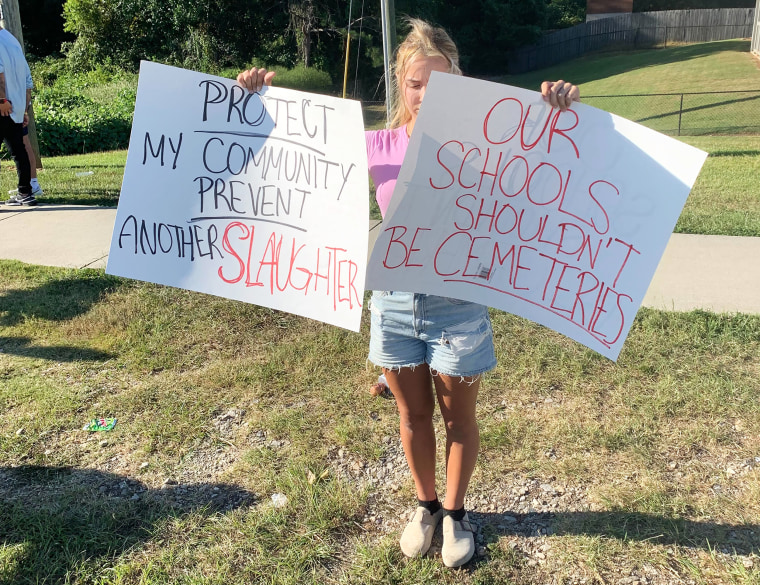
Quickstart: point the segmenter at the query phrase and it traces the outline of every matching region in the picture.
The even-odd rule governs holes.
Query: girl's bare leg
[[[479,430],[476,418],[476,401],[481,379],[474,380],[455,376],[438,375],[433,376],[439,405],[446,427],[446,494],[443,507],[452,511],[464,507],[464,499],[477,459],[479,448]]]
[[[425,363],[414,368],[403,368],[399,371],[383,369],[387,382],[396,400],[400,417],[400,435],[406,457],[416,488],[418,499],[428,501],[436,499],[435,476],[436,443],[433,425],[434,400],[432,390],[430,370]]]

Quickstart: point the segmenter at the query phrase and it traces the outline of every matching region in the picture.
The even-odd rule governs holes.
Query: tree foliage
[[[59,54],[63,43],[73,41],[76,37],[64,31],[63,8],[64,0],[19,0],[19,8],[25,47],[28,57],[42,57]]]
[[[262,55],[276,63],[292,62],[293,48],[280,42],[281,33],[288,24],[288,13],[282,3],[274,0],[210,0],[202,3],[192,0],[66,0],[64,7],[65,30],[75,34],[77,38],[69,53],[70,58],[84,67],[106,63],[134,70],[141,59],[151,59],[198,68],[212,69],[249,61],[252,56]]]
[[[558,29],[573,26],[585,22],[587,0],[550,0],[547,6],[547,16],[546,29]]]
[[[546,0],[448,0],[447,2],[429,6],[428,10],[434,12],[432,20],[444,27],[452,36],[460,51],[460,57],[464,71],[471,74],[486,74],[506,71],[509,51],[516,47],[533,42],[538,38],[544,26],[546,17]]]
[[[347,25],[352,20],[351,71],[355,70],[357,59],[365,88],[380,85],[382,44],[379,2],[353,3],[353,14],[349,15],[350,0],[208,0],[202,3],[195,0],[64,0],[65,31],[77,36],[68,50],[69,61],[79,69],[107,65],[135,70],[141,59],[150,59],[211,72],[226,67],[242,67],[254,62],[271,66],[293,65],[298,62],[327,71],[335,82],[343,76]],[[464,71],[473,74],[506,73],[509,50],[535,41],[545,28],[574,25],[586,10],[584,0],[397,0],[394,5],[400,22],[405,15],[425,18],[446,28],[458,44]]]

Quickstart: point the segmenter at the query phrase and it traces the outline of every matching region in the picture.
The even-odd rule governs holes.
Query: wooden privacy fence
[[[536,44],[513,51],[510,56],[509,73],[514,74],[535,70],[578,57],[586,53],[602,49],[649,48],[660,47],[675,43],[694,43],[739,38],[752,38],[755,8],[727,8],[633,13],[591,21],[546,35]]]

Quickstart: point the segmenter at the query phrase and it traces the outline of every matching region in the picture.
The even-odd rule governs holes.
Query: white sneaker
[[[443,508],[439,509],[435,514],[431,514],[425,507],[419,506],[416,510],[414,516],[405,528],[400,539],[400,546],[403,553],[409,557],[424,555],[430,547],[432,539],[435,529],[443,514]]]
[[[472,557],[475,551],[474,539],[472,526],[469,521],[467,513],[466,513],[461,521],[456,521],[449,515],[443,517],[443,542],[441,554],[445,566],[452,568],[458,567],[468,562]]]

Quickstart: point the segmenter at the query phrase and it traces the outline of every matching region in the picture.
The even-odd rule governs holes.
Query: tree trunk
[[[314,30],[317,21],[312,0],[290,0],[289,5],[291,27],[296,37],[299,54],[305,66],[309,68],[312,42],[311,36]]]
[[[19,42],[24,51],[24,45],[19,6],[17,0],[0,0],[0,7],[2,10],[2,17],[0,24],[13,35]],[[40,155],[34,119],[33,107],[30,104],[29,113],[29,139],[35,155],[37,168],[42,168],[42,163]]]

